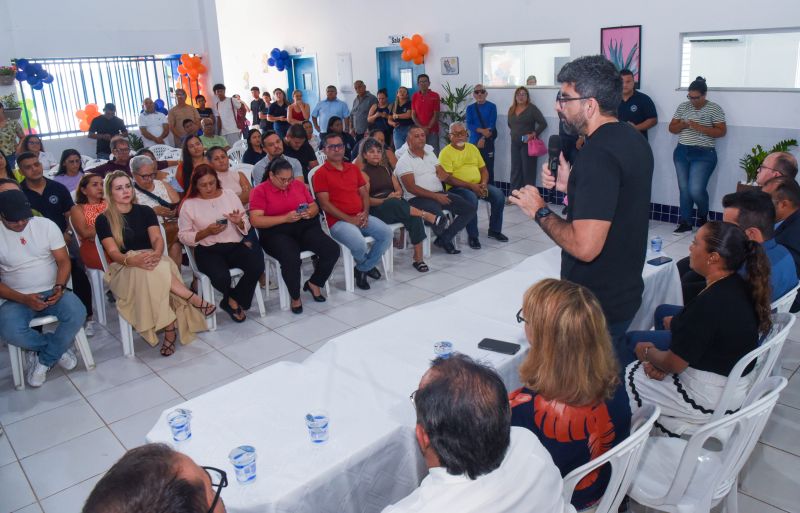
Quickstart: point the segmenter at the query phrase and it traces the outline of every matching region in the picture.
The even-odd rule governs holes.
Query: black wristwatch
[[[536,211],[535,216],[535,222],[540,223],[542,219],[552,214],[552,211],[546,206],[544,206]]]

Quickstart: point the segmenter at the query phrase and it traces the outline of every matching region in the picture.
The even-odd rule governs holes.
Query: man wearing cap
[[[124,121],[116,116],[116,106],[112,103],[107,103],[104,107],[102,116],[99,116],[92,120],[88,134],[88,138],[97,140],[96,149],[96,155],[98,159],[109,159],[111,151],[110,144],[111,139],[116,135],[128,136],[128,132],[125,125]]]
[[[473,87],[473,96],[476,102],[466,107],[466,125],[469,132],[469,143],[474,145],[479,149],[481,156],[485,162],[489,177],[488,184],[494,184],[494,143],[497,136],[496,122],[497,118],[497,109],[495,104],[487,99],[488,93],[485,87],[479,83]]]
[[[33,217],[31,206],[26,197],[21,191],[9,190],[0,193],[0,314],[0,338],[11,344],[27,349],[27,380],[31,387],[39,387],[44,383],[48,370],[57,363],[66,370],[72,370],[77,364],[77,359],[70,347],[86,316],[86,311],[80,300],[66,288],[71,269],[70,260],[62,234],[53,222],[43,217]],[[43,334],[29,327],[32,318],[46,315],[55,315],[59,320],[55,332]]]

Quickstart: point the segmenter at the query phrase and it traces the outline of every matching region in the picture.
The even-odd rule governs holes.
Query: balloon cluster
[[[205,73],[207,70],[206,66],[202,64],[200,56],[191,56],[187,54],[182,54],[180,60],[181,64],[176,68],[181,75],[188,75],[191,79],[196,80],[198,79],[199,75]]]
[[[101,115],[100,114],[97,104],[90,103],[92,104],[87,104],[83,110],[77,110],[76,115],[80,121],[79,129],[82,131],[88,131],[90,127],[92,120]]]
[[[270,56],[267,61],[267,65],[276,67],[277,71],[281,72],[285,70],[289,66],[291,58],[286,50],[280,50],[277,48],[273,48],[270,53]]]
[[[168,114],[168,111],[163,100],[159,98],[154,101],[154,104],[156,112],[159,112],[164,114]]]
[[[20,82],[26,81],[30,85],[32,89],[39,90],[43,89],[43,84],[51,84],[55,78],[47,72],[39,63],[31,63],[25,59],[18,59],[15,63],[17,70],[15,77]]]
[[[428,53],[429,49],[428,45],[424,41],[422,37],[418,34],[414,34],[411,38],[403,38],[400,42],[400,46],[403,50],[401,57],[405,62],[412,61],[419,66],[424,63],[424,56]]]

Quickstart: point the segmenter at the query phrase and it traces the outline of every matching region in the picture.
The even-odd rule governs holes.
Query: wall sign
[[[407,34],[398,34],[394,35],[390,35],[388,36],[389,42],[390,45],[394,45],[395,46],[399,45],[401,40],[406,37],[408,37]]]

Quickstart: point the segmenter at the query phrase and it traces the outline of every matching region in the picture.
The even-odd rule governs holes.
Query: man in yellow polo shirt
[[[451,143],[441,150],[439,157],[440,165],[449,175],[445,181],[448,191],[464,198],[477,208],[478,200],[482,199],[489,202],[491,207],[488,236],[502,242],[507,242],[508,238],[502,233],[503,215],[505,200],[503,193],[496,187],[488,183],[489,177],[487,168],[478,148],[474,145],[467,142],[468,136],[466,125],[462,122],[458,121],[451,124],[449,132]],[[477,250],[481,248],[479,237],[477,216],[465,226],[470,247]]]

